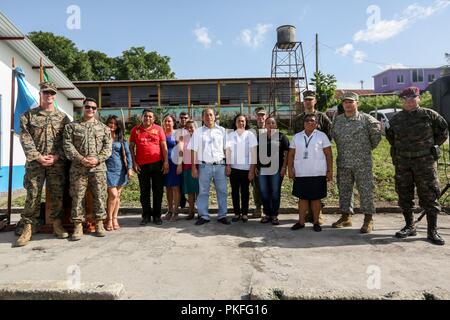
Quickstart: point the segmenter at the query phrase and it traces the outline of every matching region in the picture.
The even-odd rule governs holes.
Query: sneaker
[[[241,218],[241,216],[240,215],[236,215],[232,218],[232,222],[234,223],[238,222]]]

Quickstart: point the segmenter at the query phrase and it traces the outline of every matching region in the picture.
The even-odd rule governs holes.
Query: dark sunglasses
[[[92,109],[93,111],[97,110],[97,107],[91,106],[84,106],[85,110],[87,110]]]

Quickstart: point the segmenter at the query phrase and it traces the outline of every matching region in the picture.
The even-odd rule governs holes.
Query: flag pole
[[[43,59],[41,56],[40,61],[40,82],[41,84],[44,80],[44,72]],[[42,98],[40,94],[39,96],[39,104],[41,107],[42,103]]]
[[[13,56],[12,61],[12,71],[11,94],[11,116],[10,114],[11,119],[10,136],[10,154],[9,169],[8,192],[7,215],[7,223],[9,226],[11,221],[12,207],[12,184],[13,166],[14,160],[13,162],[14,142],[14,121],[15,99],[15,88],[16,78],[15,63],[15,59]]]

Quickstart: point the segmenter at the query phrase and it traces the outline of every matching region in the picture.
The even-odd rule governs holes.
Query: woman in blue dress
[[[176,221],[179,213],[180,193],[181,182],[182,164],[180,160],[179,153],[178,140],[176,134],[176,119],[170,115],[166,115],[163,120],[163,128],[166,135],[166,140],[168,149],[169,167],[169,173],[165,177],[165,184],[167,196],[168,208],[168,212],[164,220]]]
[[[124,132],[123,127],[117,116],[109,116],[106,123],[110,129],[113,143],[112,146],[112,156],[106,161],[107,169],[107,180],[108,190],[107,211],[106,230],[110,231],[115,230],[119,230],[120,226],[118,222],[118,214],[120,206],[120,198],[123,187],[127,185],[129,180],[133,174],[132,165],[133,165],[130,151],[128,143],[124,138]]]

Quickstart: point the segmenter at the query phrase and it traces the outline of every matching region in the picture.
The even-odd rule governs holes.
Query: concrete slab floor
[[[441,289],[450,291],[450,216],[439,216],[440,233],[448,243],[445,247],[435,246],[426,241],[426,220],[420,224],[418,236],[405,240],[396,239],[392,236],[404,225],[402,216],[397,214],[378,214],[375,218],[375,231],[369,235],[358,234],[363,220],[362,214],[354,216],[353,228],[336,230],[329,227],[339,216],[327,215],[323,232],[315,233],[309,224],[305,230],[291,231],[290,227],[296,222],[297,215],[281,215],[281,226],[262,225],[258,220],[251,220],[246,225],[241,222],[228,226],[217,223],[214,215],[210,224],[196,227],[193,221],[181,220],[175,223],[165,222],[160,228],[152,224],[144,227],[139,226],[140,216],[125,216],[120,218],[122,230],[108,233],[106,238],[97,238],[88,234],[79,242],[60,241],[47,234],[36,234],[29,245],[23,248],[12,248],[11,244],[16,240],[14,233],[0,233],[0,284],[26,280],[66,281],[74,269],[80,268],[80,282],[123,283],[125,292],[121,299],[220,299],[233,300],[246,299],[253,288],[274,288],[290,290],[355,290],[373,293],[380,292]]]

